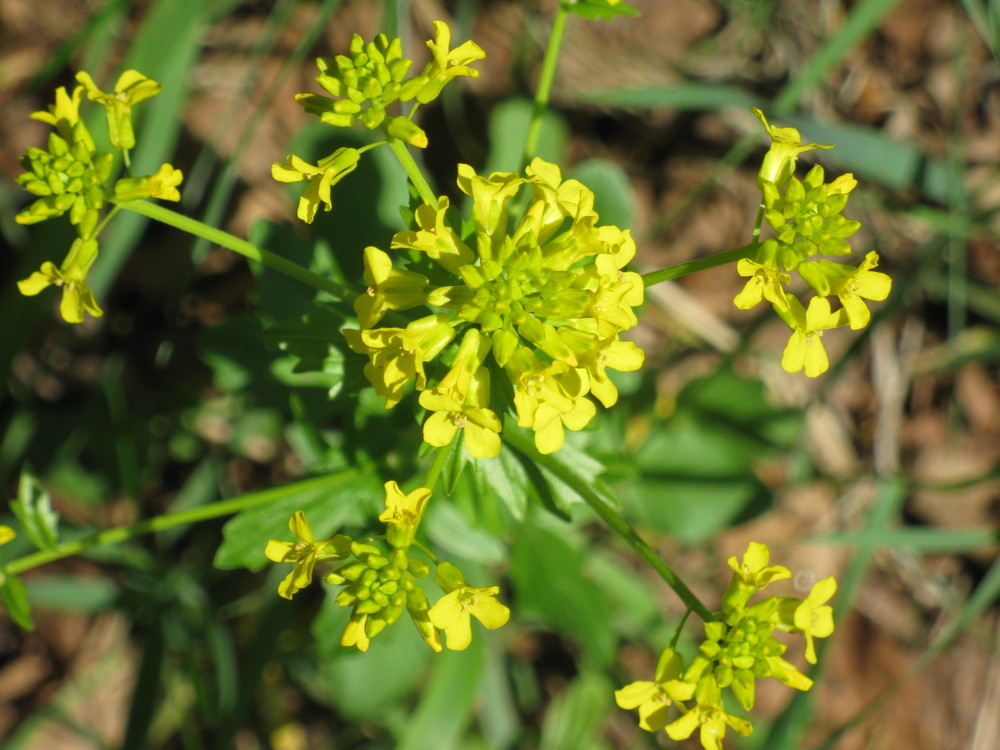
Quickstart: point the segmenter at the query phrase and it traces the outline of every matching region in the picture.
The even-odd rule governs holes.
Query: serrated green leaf
[[[26,467],[21,474],[18,485],[18,496],[10,504],[11,510],[20,523],[25,537],[38,549],[50,548],[56,545],[58,538],[58,530],[59,514],[52,509],[50,494]]]
[[[344,526],[363,526],[382,504],[384,493],[377,479],[371,475],[360,475],[355,471],[343,472],[343,481],[319,488],[310,488],[290,494],[265,506],[242,511],[223,526],[223,541],[216,554],[214,564],[220,568],[246,568],[252,571],[260,570],[268,563],[264,550],[269,539],[292,540],[287,522],[296,511],[303,510],[316,538],[327,538]]]
[[[23,584],[17,577],[0,571],[0,597],[11,620],[24,630],[32,631],[35,627],[31,616],[26,590]]]

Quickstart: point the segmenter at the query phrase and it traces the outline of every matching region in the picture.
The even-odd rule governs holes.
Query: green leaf
[[[415,712],[405,724],[405,730],[396,746],[397,750],[424,750],[429,747],[438,750],[457,750],[463,746],[460,741],[464,730],[470,719],[473,705],[484,666],[483,639],[490,636],[482,634],[481,630],[476,632],[468,649],[459,652],[446,651],[434,657],[435,667],[430,679],[421,692],[420,702]]]
[[[405,699],[426,675],[429,663],[436,656],[420,637],[406,613],[394,625],[387,628],[371,641],[369,650],[363,653],[354,648],[341,647],[340,641],[343,630],[349,619],[351,609],[336,605],[335,599],[340,587],[327,587],[325,599],[311,629],[324,662],[322,670],[330,687],[329,699],[340,713],[352,720],[383,720],[390,709]]]
[[[594,208],[599,217],[601,225],[613,225],[623,229],[630,228],[634,220],[634,197],[631,183],[622,167],[616,163],[606,159],[592,158],[579,163],[570,170],[569,176],[581,182],[595,194]]]
[[[459,556],[467,560],[488,565],[496,564],[503,561],[507,555],[504,543],[488,532],[472,525],[455,505],[449,502],[431,502],[426,512],[422,526],[433,543],[449,554]]]
[[[613,687],[603,675],[591,672],[584,672],[571,683],[566,690],[555,697],[547,710],[542,728],[539,750],[577,750],[584,748],[591,750],[609,747],[605,742],[594,741],[600,734],[608,713],[612,706]]]
[[[376,478],[371,475],[360,475],[354,471],[344,472],[343,482],[317,489],[313,488],[290,494],[268,505],[243,511],[227,522],[223,528],[223,541],[216,554],[214,564],[220,568],[246,568],[252,571],[261,570],[268,562],[263,550],[270,539],[292,540],[287,522],[296,511],[303,510],[316,538],[327,538],[344,526],[363,527],[372,515],[377,515],[384,494]]]
[[[474,465],[479,476],[483,478],[487,485],[504,504],[515,520],[519,521],[523,519],[528,497],[530,492],[530,479],[517,454],[503,442],[500,453],[496,458],[477,461]]]
[[[566,533],[558,533],[540,524],[541,519],[533,520],[529,518],[521,527],[511,555],[511,577],[516,596],[515,605],[521,617],[537,616],[568,635],[578,638],[590,657],[600,664],[609,664],[614,655],[615,636],[610,624],[610,604],[598,587],[580,573],[584,563],[584,554],[565,540]],[[561,525],[568,532],[570,527]]]
[[[510,99],[497,104],[490,113],[489,126],[489,137],[490,149],[484,174],[496,171],[513,171],[519,168],[525,141],[531,120],[534,106],[532,102],[524,99]],[[546,110],[543,117],[536,155],[544,160],[556,163],[562,162],[568,140],[568,129],[562,117],[551,110]]]
[[[0,570],[0,596],[10,619],[23,629],[30,631],[34,630],[34,624],[32,620],[26,590],[23,584],[17,577],[5,573]]]
[[[685,110],[708,111],[717,110],[726,107],[734,107],[745,110],[766,104],[757,97],[735,86],[705,82],[687,82],[683,83],[658,85],[644,87],[589,91],[578,94],[580,101],[614,107],[681,109]]]
[[[11,509],[20,523],[25,537],[38,549],[52,548],[57,544],[59,516],[52,508],[50,495],[28,468],[23,468],[18,485],[18,496],[10,504]]]
[[[311,384],[327,388],[330,397],[355,393],[368,383],[363,374],[364,357],[350,351],[343,336],[340,332],[347,320],[343,314],[329,305],[315,304],[308,313],[298,318],[277,324],[266,329],[261,335],[265,342],[294,357],[297,361],[291,373],[308,373],[312,379]]]

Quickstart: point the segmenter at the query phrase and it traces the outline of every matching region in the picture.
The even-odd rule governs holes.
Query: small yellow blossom
[[[98,88],[89,74],[82,71],[77,74],[76,80],[85,87],[89,99],[103,105],[107,111],[107,119],[110,139],[113,147],[119,150],[132,149],[135,145],[135,138],[132,125],[131,106],[159,93],[163,86],[135,70],[125,70],[116,82],[113,93],[106,93]]]
[[[16,532],[11,527],[4,525],[0,525],[0,546],[4,545],[12,540],[16,537]]]
[[[771,139],[771,146],[762,163],[758,178],[758,184],[762,189],[765,182],[772,182],[779,188],[784,187],[793,174],[798,155],[803,152],[815,149],[831,149],[833,145],[803,144],[799,131],[794,128],[780,128],[770,125],[761,109],[753,108],[752,112],[762,123]]]
[[[464,445],[471,455],[477,458],[492,458],[499,454],[501,443],[499,434],[502,428],[501,422],[495,413],[488,408],[489,372],[486,368],[480,368],[475,377],[471,379],[471,385],[463,402],[457,393],[440,387],[421,392],[419,402],[422,407],[433,412],[424,425],[424,440],[434,447],[444,447],[451,443],[459,429],[464,429]]]
[[[445,588],[450,590],[427,612],[430,622],[445,633],[447,649],[459,651],[466,649],[471,642],[471,617],[475,616],[486,629],[496,629],[506,624],[510,616],[509,608],[497,601],[495,597],[499,592],[499,586],[485,587],[472,587],[467,585],[458,569],[450,563],[442,562],[438,567],[437,581]]]
[[[743,289],[734,299],[734,303],[737,308],[745,310],[754,307],[763,299],[768,299],[778,310],[788,310],[789,305],[783,285],[790,283],[790,276],[773,267],[756,262],[747,258],[742,258],[737,264],[737,271],[740,276],[750,277]]]
[[[326,211],[330,211],[332,207],[331,187],[355,169],[360,158],[360,153],[358,149],[344,147],[338,149],[331,155],[322,159],[314,166],[295,155],[289,155],[285,161],[272,164],[272,178],[278,181],[287,183],[307,181],[309,184],[299,201],[297,209],[298,219],[311,224],[317,213],[321,203]]]
[[[97,256],[98,244],[96,240],[78,238],[74,242],[61,267],[57,267],[51,262],[44,262],[40,269],[27,278],[18,282],[19,291],[26,296],[34,296],[50,285],[63,287],[63,294],[60,306],[60,312],[65,321],[72,323],[82,323],[85,312],[95,317],[103,316],[103,312],[97,303],[92,292],[86,283],[86,277],[90,267]]]
[[[836,593],[837,585],[834,577],[830,576],[815,584],[807,597],[795,608],[794,615],[795,632],[801,632],[805,637],[807,642],[805,656],[806,660],[812,664],[816,664],[816,656],[814,638],[822,638],[830,636],[834,631],[833,608],[825,603]]]
[[[146,198],[153,198],[178,202],[181,197],[178,187],[183,179],[183,172],[168,163],[164,163],[154,175],[143,177],[124,178],[117,181],[114,187],[115,199],[120,202],[124,202]]]
[[[618,706],[626,710],[639,709],[639,726],[646,731],[655,732],[665,726],[670,706],[676,701],[687,701],[694,695],[696,684],[684,682],[681,678],[683,670],[683,658],[672,649],[667,649],[661,653],[658,661],[654,680],[634,682],[616,691],[615,696]]]
[[[423,72],[429,81],[420,88],[415,97],[418,102],[425,103],[432,101],[439,95],[443,87],[454,77],[463,76],[474,78],[479,77],[479,72],[470,66],[470,63],[483,59],[486,53],[473,41],[467,41],[454,49],[450,49],[451,39],[451,31],[448,25],[441,21],[434,21],[435,36],[433,40],[426,42],[432,54],[432,59]]]
[[[424,507],[431,494],[429,489],[421,487],[408,494],[404,494],[394,480],[384,484],[386,495],[386,509],[379,517],[380,521],[389,525],[387,533],[387,539],[394,548],[406,547],[411,544],[421,519]]]
[[[350,551],[351,539],[344,535],[338,535],[331,540],[315,541],[311,527],[305,519],[304,511],[297,511],[289,521],[289,528],[300,542],[291,542],[270,540],[265,549],[266,557],[275,562],[293,562],[296,566],[279,585],[278,592],[283,598],[291,599],[293,595],[311,583],[316,563],[321,560],[335,560],[344,558]]]
[[[726,733],[727,726],[732,727],[739,736],[748,736],[752,731],[752,725],[749,721],[726,713],[723,707],[721,692],[715,678],[709,675],[699,679],[696,695],[697,704],[690,710],[678,719],[666,726],[666,733],[672,740],[682,740],[689,737],[698,729],[700,743],[705,750],[722,750],[722,741]]]
[[[816,377],[829,369],[829,359],[822,342],[822,331],[842,326],[845,322],[846,314],[842,309],[832,313],[829,302],[826,298],[818,296],[811,298],[808,309],[804,309],[795,297],[789,297],[790,308],[789,312],[795,323],[791,337],[783,353],[781,365],[790,374],[803,369],[808,377]]]
[[[364,249],[364,279],[368,286],[367,291],[354,301],[354,308],[362,328],[373,328],[389,310],[403,310],[423,304],[426,300],[425,288],[429,280],[421,274],[401,269],[395,269],[388,254],[374,247],[369,246]]]
[[[831,290],[839,299],[848,319],[851,329],[856,330],[864,328],[870,320],[871,314],[863,299],[881,301],[886,299],[891,289],[891,279],[887,274],[871,270],[877,266],[879,258],[876,252],[871,251],[857,268],[848,270],[842,278],[831,278]]]

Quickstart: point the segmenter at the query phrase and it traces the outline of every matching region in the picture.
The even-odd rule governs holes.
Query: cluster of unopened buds
[[[122,153],[128,169],[128,151],[136,145],[132,122],[132,106],[160,92],[162,86],[133,69],[121,74],[111,94],[101,91],[86,72],[77,74],[78,84],[70,94],[63,86],[57,89],[55,102],[48,110],[32,113],[31,118],[50,124],[55,129],[49,136],[47,149],[29,147],[21,162],[25,171],[15,180],[38,198],[15,217],[19,224],[32,224],[68,213],[78,235],[60,266],[46,260],[38,271],[19,283],[19,290],[26,295],[36,295],[51,284],[64,288],[60,310],[66,322],[81,323],[86,313],[96,317],[103,314],[86,281],[91,266],[98,256],[98,237],[101,227],[101,211],[107,202],[119,203],[148,198],[178,201],[182,173],[166,162],[152,175],[135,177],[128,175],[108,184],[115,170],[116,152]],[[109,139],[113,152],[100,152],[80,115],[80,108],[84,91],[90,100],[101,104],[106,109]]]
[[[297,512],[288,523],[298,542],[271,540],[264,553],[273,562],[293,562],[295,566],[278,587],[279,595],[289,599],[312,582],[316,563],[336,560],[340,565],[323,577],[327,584],[344,586],[336,598],[337,605],[353,608],[351,617],[340,642],[367,652],[371,640],[386,627],[395,623],[405,610],[428,645],[436,652],[442,651],[442,631],[449,650],[464,650],[472,642],[471,618],[475,617],[488,629],[499,628],[509,620],[510,610],[496,599],[500,587],[474,587],[469,585],[459,569],[453,563],[438,560],[415,536],[431,491],[421,487],[405,495],[394,480],[385,484],[386,509],[378,518],[387,525],[383,536],[357,539],[341,534],[325,540],[316,540],[302,512]],[[418,580],[428,577],[431,568],[426,561],[409,556],[412,548],[420,550],[435,567],[434,580],[444,593],[432,607]]]
[[[804,658],[811,664],[817,663],[814,639],[828,637],[834,632],[833,610],[826,603],[836,591],[836,581],[830,577],[817,582],[805,599],[771,596],[750,605],[750,598],[773,583],[791,577],[789,569],[783,566],[770,566],[770,550],[763,544],[751,542],[740,562],[734,556],[728,560],[734,574],[722,602],[722,609],[704,624],[705,638],[698,653],[685,669],[684,658],[671,647],[661,652],[652,681],[637,681],[616,691],[616,702],[624,709],[639,709],[639,727],[652,733],[664,728],[670,739],[683,740],[698,730],[700,743],[707,750],[720,750],[728,727],[743,737],[751,733],[752,725],[749,720],[726,713],[722,691],[728,688],[744,710],[754,707],[756,680],[771,677],[789,687],[804,691],[812,687],[813,682],[782,656],[788,647],[772,635],[775,631],[804,636],[806,644]],[[677,716],[671,719],[671,706]]]

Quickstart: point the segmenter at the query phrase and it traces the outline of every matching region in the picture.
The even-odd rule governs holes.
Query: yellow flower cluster
[[[441,197],[437,208],[424,203],[415,213],[416,229],[395,234],[391,248],[420,254],[412,268],[396,268],[387,253],[372,247],[365,249],[365,278],[369,289],[354,302],[361,329],[344,331],[351,349],[370,357],[364,372],[390,408],[401,400],[405,385],[414,381],[423,407],[434,412],[424,425],[425,441],[436,446],[447,445],[460,428],[468,451],[479,458],[498,455],[502,401],[490,381],[501,376],[509,382],[519,426],[533,429],[538,450],[548,454],[562,447],[565,429],[582,430],[597,412],[589,394],[609,408],[619,395],[606,370],[630,371],[640,368],[645,354],[634,344],[619,337],[636,323],[634,308],[643,301],[643,283],[638,274],[623,270],[636,252],[630,233],[613,226],[599,226],[592,192],[576,180],[563,180],[558,166],[536,158],[524,173],[497,172],[483,178],[467,165],[459,165],[458,188],[472,199],[472,221],[459,231],[447,197]],[[375,327],[387,313],[420,307],[430,308],[431,314],[394,327]],[[450,356],[444,376],[430,384],[426,365]]]
[[[757,178],[762,194],[762,219],[776,234],[760,243],[753,258],[741,259],[737,265],[738,274],[749,278],[744,288],[733,301],[739,309],[748,309],[766,299],[793,331],[783,354],[782,367],[789,372],[804,370],[808,377],[818,376],[829,368],[829,359],[822,342],[823,331],[847,325],[856,330],[865,327],[870,320],[870,312],[864,300],[884,300],[890,292],[891,280],[888,275],[873,270],[878,264],[878,255],[872,250],[857,267],[821,259],[810,259],[817,254],[837,256],[849,254],[851,249],[846,240],[860,228],[860,223],[842,216],[849,194],[858,183],[851,174],[844,174],[829,183],[824,183],[824,169],[817,165],[801,181],[794,176],[796,159],[800,153],[816,148],[829,149],[830,145],[802,144],[799,132],[793,128],[778,128],[771,125],[759,109],[754,111],[771,137],[771,146],[764,159]],[[786,291],[793,269],[817,294],[805,305]],[[831,307],[830,296],[840,301],[837,310]]]
[[[639,727],[652,733],[663,728],[671,739],[684,740],[698,730],[701,745],[707,750],[720,750],[728,727],[743,737],[752,732],[752,722],[728,713],[724,707],[722,690],[729,688],[741,707],[748,710],[755,704],[755,684],[757,679],[771,677],[794,689],[809,690],[814,683],[781,656],[788,647],[773,636],[775,630],[802,635],[806,638],[805,659],[812,664],[816,663],[814,639],[830,636],[834,630],[832,608],[826,604],[836,591],[836,583],[832,576],[818,582],[805,599],[772,596],[747,607],[750,596],[774,582],[789,578],[792,573],[784,566],[769,566],[770,550],[763,544],[751,542],[740,563],[734,556],[728,561],[734,575],[723,599],[722,610],[710,621],[705,623],[705,637],[698,654],[685,669],[683,657],[670,647],[661,653],[653,681],[638,681],[616,691],[616,701],[624,710],[639,709]],[[679,716],[670,722],[670,706],[677,708]]]
[[[324,540],[316,540],[302,510],[295,513],[288,525],[299,542],[270,540],[265,549],[266,557],[275,562],[292,562],[295,566],[279,585],[278,594],[288,599],[312,582],[316,563],[346,560],[323,578],[327,584],[343,586],[336,599],[338,605],[353,608],[340,643],[366,652],[372,639],[407,612],[424,640],[436,653],[443,650],[441,633],[449,650],[464,650],[472,642],[471,618],[475,617],[487,629],[498,629],[508,621],[511,611],[496,599],[500,587],[471,587],[457,567],[446,561],[439,561],[414,539],[431,491],[421,487],[405,495],[394,480],[385,484],[386,508],[378,519],[388,526],[384,539],[391,548],[387,553],[374,539],[355,540],[343,534]],[[436,565],[435,581],[445,593],[432,607],[418,580],[429,576],[430,568],[427,563],[410,556],[410,549],[414,546],[423,551]]]
[[[101,210],[107,201],[122,202],[147,198],[157,198],[176,201],[180,199],[178,187],[184,175],[167,162],[153,175],[142,177],[124,177],[108,187],[115,158],[113,153],[98,153],[92,137],[79,114],[83,93],[106,108],[111,145],[124,153],[136,144],[132,124],[132,105],[159,93],[163,86],[134,70],[127,70],[120,76],[111,94],[97,88],[89,74],[80,71],[77,76],[78,84],[70,95],[64,87],[57,88],[54,104],[46,111],[34,112],[31,117],[53,126],[46,150],[30,147],[21,162],[26,171],[15,180],[38,198],[15,217],[19,224],[32,224],[67,213],[78,235],[61,265],[46,261],[39,270],[18,284],[21,293],[32,297],[51,285],[64,289],[59,312],[67,322],[81,323],[86,313],[96,317],[104,314],[86,283],[87,274],[98,254],[97,236]]]

